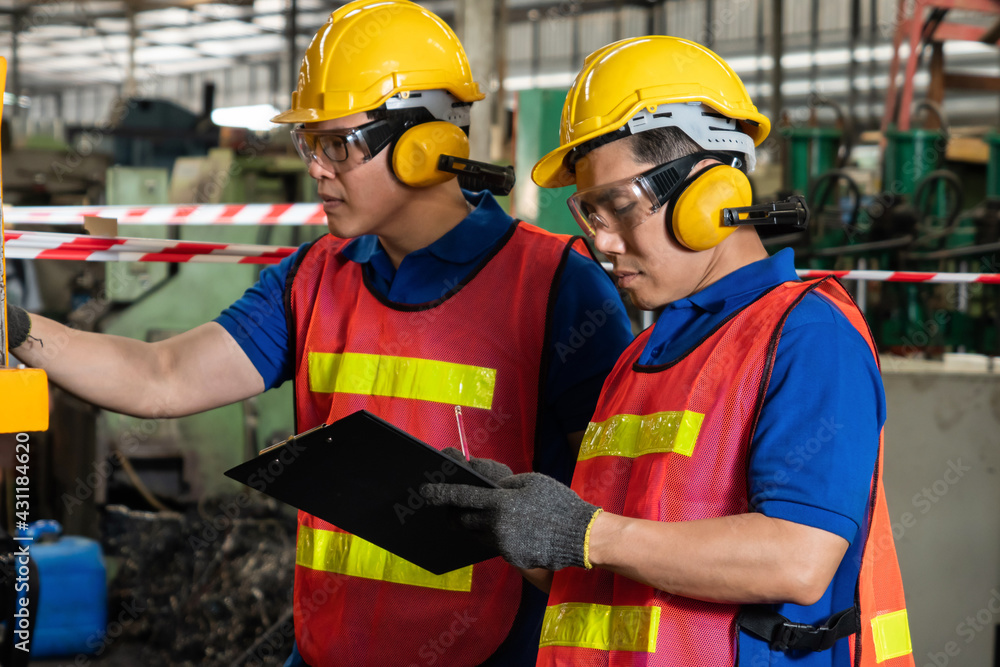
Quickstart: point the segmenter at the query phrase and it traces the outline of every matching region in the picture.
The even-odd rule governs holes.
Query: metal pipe
[[[852,245],[831,247],[814,250],[811,255],[818,256],[831,256],[848,255],[880,250],[887,250],[905,247],[913,243],[914,239],[912,236],[908,235],[897,238],[871,242],[854,244]]]
[[[868,68],[869,86],[868,103],[869,127],[874,128],[879,126],[881,119],[875,114],[875,107],[877,103],[876,86],[875,88],[876,62],[874,56],[874,50],[879,40],[878,23],[878,2],[870,1],[869,26],[869,37],[868,41],[869,49],[869,64]]]
[[[819,19],[820,5],[819,0],[811,0],[810,15],[810,52],[811,60],[809,80],[810,86],[810,90],[814,92],[817,90],[817,83],[819,74],[819,70],[816,55],[819,49]],[[816,110],[813,110],[814,115]]]
[[[910,252],[905,254],[905,258],[919,260],[928,260],[951,259],[995,252],[1000,251],[1000,242],[951,249],[941,250],[922,253],[916,252]]]
[[[858,42],[860,34],[860,0],[851,0],[850,6],[849,39],[848,90],[848,114],[851,118],[855,117],[856,111],[855,107],[857,100],[857,93],[855,83],[857,68],[857,62],[855,52]],[[844,128],[845,134],[849,131],[853,132],[853,128],[848,128]]]
[[[757,67],[757,91],[761,90],[764,82],[764,69],[762,63],[766,48],[766,38],[764,24],[764,2],[757,2],[756,32],[756,45]],[[778,121],[777,116],[774,121]]]
[[[21,11],[13,12],[11,19],[12,23],[11,42],[11,62],[10,67],[11,89],[15,97],[19,98],[21,94],[19,43],[19,36],[23,28],[22,22],[24,15]],[[16,116],[20,107],[17,103],[12,108]]]
[[[286,20],[286,42],[288,62],[288,90],[296,88],[299,66],[296,43],[297,25],[298,5],[297,0],[288,0],[288,8]]]
[[[713,24],[714,18],[714,0],[705,0],[705,31],[706,37],[704,45],[709,48],[713,48],[715,37]]]
[[[572,18],[571,62],[573,70],[578,70],[582,68],[583,60],[583,55],[581,51],[580,26],[580,16],[575,14]],[[506,6],[506,0],[501,0],[501,4]]]
[[[623,0],[614,0],[614,8],[613,30],[614,42],[623,39],[623,23],[622,18]]]
[[[782,88],[783,78],[783,73],[781,61],[783,54],[783,16],[784,0],[772,0],[771,34],[772,44],[772,56],[773,60],[771,78],[772,91],[770,112],[773,119],[777,120],[783,108]]]
[[[127,100],[129,100],[135,97],[137,88],[135,77],[135,59],[136,43],[138,36],[135,7],[130,3],[126,8],[126,13],[128,24],[129,33],[128,54],[127,68],[122,97]]]
[[[540,20],[534,20],[531,24],[532,31],[531,35],[532,39],[531,78],[533,85],[537,86],[537,78],[540,72],[541,64],[541,47]]]
[[[967,314],[969,309],[969,287],[968,283],[961,283],[956,286],[957,296],[957,309],[959,313]],[[961,260],[959,263],[959,272],[963,273],[968,272],[969,264],[967,260]],[[958,353],[966,353],[966,346],[961,344],[955,347]],[[991,365],[989,370],[992,372],[993,369]],[[991,357],[990,364],[992,364]]]

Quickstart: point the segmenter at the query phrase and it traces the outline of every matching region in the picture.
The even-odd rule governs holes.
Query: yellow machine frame
[[[13,433],[47,431],[49,418],[48,386],[46,373],[41,369],[9,368],[10,359],[7,347],[8,335],[6,317],[6,277],[2,204],[2,168],[0,168],[0,433]],[[5,89],[7,62],[5,58],[0,57],[0,93]],[[2,104],[0,104],[0,119],[2,119]]]

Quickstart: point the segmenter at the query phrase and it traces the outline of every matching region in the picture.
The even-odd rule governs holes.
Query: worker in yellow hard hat
[[[734,71],[717,54],[695,43],[665,35],[618,41],[590,54],[567,96],[561,120],[561,145],[537,163],[532,176],[541,187],[577,185],[568,205],[580,225],[611,263],[619,285],[640,309],[663,309],[655,325],[641,334],[610,373],[582,444],[571,487],[538,472],[508,475],[493,490],[436,482],[421,489],[431,504],[459,507],[461,520],[518,567],[554,570],[537,665],[781,665],[895,667],[913,664],[905,604],[881,479],[885,400],[874,343],[861,312],[836,280],[799,281],[788,248],[769,258],[753,225],[787,223],[801,227],[809,217],[801,200],[753,205],[747,173],[769,128]]]
[[[12,341],[15,354],[27,364],[44,367],[54,381],[99,406],[142,416],[182,416],[246,398],[293,380],[298,432],[364,408],[439,449],[459,444],[454,408],[462,405],[470,453],[502,463],[476,466],[486,477],[539,470],[569,481],[575,453],[607,373],[633,336],[616,288],[581,240],[553,234],[508,217],[491,194],[511,188],[511,171],[469,161],[467,134],[470,105],[483,98],[458,38],[438,16],[406,0],[357,0],[335,10],[307,49],[290,109],[273,120],[291,124],[295,145],[316,183],[331,232],[263,273],[258,283],[214,321],[158,344],[69,331],[48,319],[18,312]],[[484,664],[518,667],[534,662],[546,597],[500,557],[437,576],[315,517],[300,512],[297,539],[294,606],[296,648],[289,665],[379,667],[438,664],[465,667]]]

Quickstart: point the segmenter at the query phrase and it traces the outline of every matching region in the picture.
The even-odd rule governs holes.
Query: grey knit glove
[[[31,328],[31,320],[27,312],[23,309],[19,307],[8,303],[6,310],[6,317],[8,332],[8,349],[13,350],[23,344],[28,338]]]
[[[548,476],[538,473],[523,473],[498,480],[499,490],[455,484],[424,484],[420,490],[430,505],[457,507],[462,526],[478,533],[483,541],[495,547],[508,562],[519,568],[542,568],[556,570],[569,566],[587,567],[584,544],[588,527],[598,508],[582,499],[568,487]]]
[[[504,464],[494,460],[486,458],[480,458],[472,457],[467,461],[464,455],[459,449],[452,447],[448,447],[441,451],[457,461],[470,467],[476,472],[493,482],[498,482],[503,479],[513,475],[512,470]]]

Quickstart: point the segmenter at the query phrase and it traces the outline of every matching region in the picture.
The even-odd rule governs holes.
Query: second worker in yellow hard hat
[[[576,184],[568,205],[583,230],[610,261],[619,285],[638,307],[662,314],[624,353],[607,380],[583,442],[571,486],[535,472],[500,479],[498,490],[434,483],[423,488],[430,503],[460,507],[463,523],[474,527],[514,565],[555,569],[537,664],[545,666],[718,666],[901,667],[913,665],[905,602],[881,480],[885,401],[874,343],[860,310],[835,279],[804,282],[797,277],[790,248],[769,257],[752,225],[781,221],[801,227],[809,217],[801,200],[753,205],[747,172],[770,128],[733,70],[716,54],[699,44],[664,35],[618,41],[590,55],[569,92],[561,120],[560,146],[536,164],[532,177],[543,187]]]

